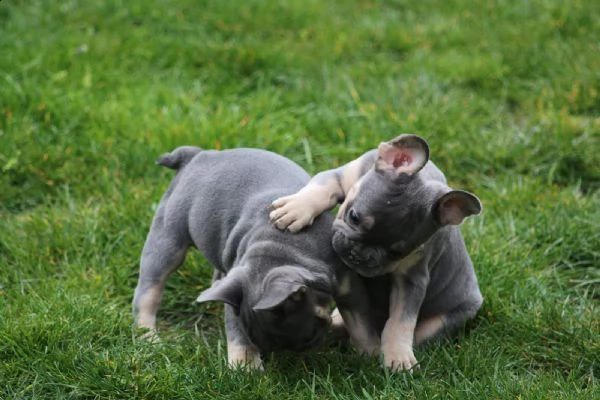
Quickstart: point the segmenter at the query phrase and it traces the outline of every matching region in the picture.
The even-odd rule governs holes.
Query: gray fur
[[[333,198],[342,203],[334,224],[332,244],[336,251],[348,266],[362,276],[372,305],[372,320],[382,337],[382,348],[386,365],[394,369],[410,369],[417,363],[412,354],[413,337],[402,337],[401,345],[394,344],[395,332],[405,332],[410,324],[415,331],[415,341],[420,344],[454,331],[477,312],[483,302],[473,266],[458,226],[464,218],[481,212],[481,202],[471,193],[450,188],[443,173],[429,160],[429,148],[425,140],[415,135],[402,135],[391,141],[386,142],[348,165],[317,174],[310,183],[298,193],[275,201],[279,209],[271,213],[270,218],[281,230],[291,225],[297,230],[313,217],[332,205],[326,198]],[[429,331],[419,324],[432,322],[436,317],[443,322],[443,326]],[[353,180],[353,188],[344,187],[339,183],[350,176]],[[310,198],[314,207],[301,207]]]
[[[374,277],[390,273],[402,274],[406,282],[405,295],[405,314],[418,314],[418,321],[441,314],[447,316],[445,332],[451,332],[475,314],[483,302],[473,266],[458,226],[443,223],[444,210],[440,209],[442,201],[450,196],[456,196],[465,216],[479,213],[482,209],[479,200],[468,192],[452,190],[447,184],[444,174],[429,160],[422,169],[412,174],[395,174],[377,169],[378,151],[373,149],[364,159],[372,166],[362,178],[360,189],[334,225],[333,247],[349,267],[365,277]],[[390,266],[416,251],[420,252],[422,259],[416,265],[406,271],[392,271]],[[389,279],[365,279],[366,284],[370,293],[389,292]],[[362,218],[371,217],[376,221],[371,229],[366,230],[347,221],[351,209]],[[384,301],[372,299],[373,306],[380,310],[389,310],[389,296],[381,296]],[[384,313],[377,322],[380,332],[388,318]]]
[[[142,253],[139,280],[133,302],[134,315],[138,324],[154,330],[156,312],[167,276],[181,264],[189,247],[196,247],[216,269],[213,285],[199,295],[198,302],[217,301],[226,303],[226,330],[228,342],[241,346],[250,353],[284,349],[300,350],[316,345],[329,327],[328,314],[315,315],[315,307],[327,308],[336,290],[338,277],[351,273],[341,262],[329,244],[331,240],[332,216],[323,215],[308,229],[297,235],[281,232],[268,223],[269,204],[277,197],[295,192],[309,181],[307,173],[294,162],[273,153],[256,149],[241,149],[218,151],[205,151],[192,147],[181,147],[161,157],[158,164],[179,170],[160,202]]]

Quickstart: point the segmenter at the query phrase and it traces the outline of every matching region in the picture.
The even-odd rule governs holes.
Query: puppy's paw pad
[[[278,229],[281,230],[286,230],[294,221],[293,216],[284,214],[285,215],[278,216],[276,220],[272,220],[273,225]]]

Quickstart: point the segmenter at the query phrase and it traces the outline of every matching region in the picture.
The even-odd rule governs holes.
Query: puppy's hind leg
[[[460,307],[446,313],[435,315],[418,322],[415,332],[415,345],[420,346],[447,337],[453,334],[469,320],[475,316],[479,308],[481,303]]]
[[[150,329],[152,333],[156,328],[156,316],[163,294],[165,282],[169,274],[181,265],[185,257],[189,244],[188,240],[181,240],[177,234],[169,231],[156,221],[154,221],[144,246],[141,257],[139,277],[133,300],[133,313],[136,326]]]
[[[415,330],[415,345],[419,346],[433,341],[439,337],[444,335],[445,331],[445,327],[447,318],[445,314],[441,314],[434,316],[418,322],[417,326]]]

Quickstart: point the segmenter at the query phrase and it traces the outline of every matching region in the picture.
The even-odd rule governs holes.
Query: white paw
[[[272,210],[269,216],[271,221],[278,229],[282,230],[286,229],[294,233],[299,231],[306,226],[311,225],[314,219],[313,210],[311,203],[301,196],[296,195],[292,195],[276,199],[271,205]]]
[[[262,361],[259,352],[258,352],[252,348],[240,345],[236,345],[228,348],[228,364],[230,368],[235,369],[242,369],[251,371],[254,370],[262,371],[264,370]]]
[[[380,346],[379,342],[364,342],[358,343],[353,340],[350,341],[359,354],[363,355],[372,356],[378,356],[380,353]]]
[[[155,344],[160,343],[160,339],[156,330],[154,329],[149,329],[148,331],[138,337],[139,340],[144,341],[151,344]]]
[[[350,336],[350,342],[357,352],[362,355],[373,356],[378,356],[381,352],[381,343],[379,338],[375,335],[369,335],[366,331],[361,335],[354,335],[354,337]]]
[[[404,371],[408,371],[412,372],[414,369],[418,368],[418,364],[413,352],[412,348],[409,346],[400,346],[392,351],[383,351],[384,359],[384,365],[389,368],[394,372]]]

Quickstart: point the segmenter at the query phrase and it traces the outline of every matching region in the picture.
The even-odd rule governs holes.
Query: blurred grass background
[[[600,349],[600,3],[592,1],[349,0],[330,2],[309,0],[253,1],[132,0],[82,1],[3,0],[0,7],[0,397],[8,398],[378,398],[599,398]],[[163,341],[158,347],[132,341],[130,302],[137,275],[138,259],[155,207],[172,174],[153,165],[158,155],[184,143],[208,148],[261,147],[289,156],[312,173],[348,162],[370,148],[403,132],[417,133],[429,141],[433,160],[444,170],[452,185],[475,192],[484,202],[485,212],[462,227],[486,298],[484,307],[466,335],[416,352],[422,371],[412,376],[387,374],[378,363],[332,345],[304,354],[279,354],[268,360],[265,375],[247,375],[226,370],[220,307],[194,307],[196,294],[210,283],[211,268],[195,253],[169,281],[160,317]]]

